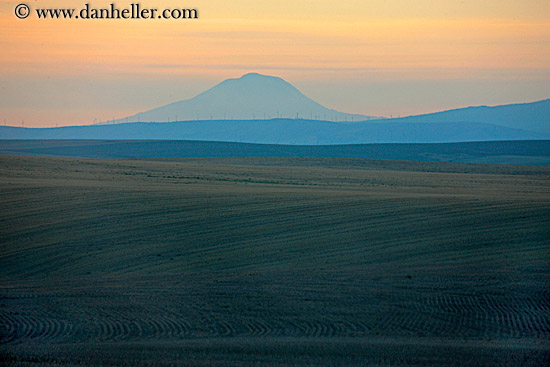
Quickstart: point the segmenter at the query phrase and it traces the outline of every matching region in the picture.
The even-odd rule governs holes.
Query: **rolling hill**
[[[270,144],[319,145],[334,144],[399,143],[434,143],[501,140],[533,140],[550,138],[550,134],[545,134],[476,122],[433,122],[427,123],[403,122],[387,120],[350,123],[323,121],[287,119],[274,119],[272,120],[236,120],[228,121],[220,120],[176,122],[170,123],[136,123],[49,128],[36,128],[0,127],[0,139],[114,139],[129,140],[133,139],[222,141]]]
[[[138,141],[106,140],[0,140],[0,154],[11,155],[23,155],[98,158],[185,158],[208,157],[330,157],[420,161],[478,163],[517,164],[537,164],[550,165],[550,141],[506,141],[426,144],[368,144],[346,145],[279,145],[221,142],[171,140],[167,141],[149,140]]]
[[[486,123],[517,129],[522,129],[545,134],[550,134],[550,99],[530,103],[514,104],[490,107],[488,106],[481,106],[450,110],[430,114],[426,114],[395,119],[392,121],[416,123],[420,122],[427,123],[438,123],[452,121],[462,121]]]

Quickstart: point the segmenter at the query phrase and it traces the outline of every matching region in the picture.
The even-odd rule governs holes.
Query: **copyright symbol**
[[[30,9],[28,5],[24,4],[20,4],[15,7],[15,14],[19,19],[23,19],[27,18],[30,14]]]

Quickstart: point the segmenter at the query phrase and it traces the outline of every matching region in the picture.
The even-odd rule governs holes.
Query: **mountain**
[[[229,79],[190,100],[178,102],[132,116],[113,124],[34,129],[0,126],[0,139],[45,139],[192,140],[272,144],[311,145],[361,144],[374,143],[442,143],[511,140],[539,140],[550,139],[550,100],[529,103],[489,107],[473,107],[394,119],[370,119],[366,116],[344,114],[324,107],[308,98],[291,85],[280,78],[255,74],[247,74],[237,79]],[[208,120],[199,118],[205,111],[209,111]],[[305,115],[314,117],[309,119],[299,118]],[[275,115],[291,117],[269,118]],[[336,122],[331,120],[348,120]]]
[[[521,129],[546,134],[550,134],[550,99],[546,99],[537,102],[505,105],[490,107],[486,106],[470,107],[439,112],[438,113],[426,114],[395,119],[392,121],[407,122],[419,122],[426,123],[455,121],[488,123],[515,129]]]
[[[228,79],[191,99],[173,103],[115,121],[116,123],[129,122],[161,122],[199,120],[244,120],[282,118],[305,118],[335,121],[356,121],[369,119],[369,116],[349,114],[336,111],[325,107],[307,97],[289,83],[280,78],[253,73],[249,73],[237,79]]]
[[[275,119],[271,120],[217,120],[164,123],[131,123],[36,129],[0,126],[0,139],[110,139],[127,140],[131,139],[144,140],[191,140],[304,145],[387,143],[431,143],[506,140],[537,140],[550,138],[550,134],[544,134],[483,123],[471,122],[440,122],[420,123],[386,120],[349,123],[324,121],[293,119]]]

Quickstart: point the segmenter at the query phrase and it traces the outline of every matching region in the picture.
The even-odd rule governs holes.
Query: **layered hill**
[[[510,128],[527,130],[539,133],[550,134],[550,99],[529,103],[513,104],[497,106],[480,106],[449,110],[435,113],[412,116],[396,119],[393,121],[406,122],[414,122],[433,123],[438,122],[461,121],[485,123],[497,125]]]
[[[130,159],[240,157],[303,157],[352,158],[415,161],[479,163],[526,165],[550,165],[550,140],[497,141],[485,142],[418,144],[367,144],[345,145],[280,145],[222,142],[166,140],[40,140],[0,140],[0,155],[58,156],[62,157],[114,159]]]
[[[315,145],[384,143],[433,143],[504,140],[536,140],[550,138],[550,134],[546,134],[477,122],[407,122],[388,120],[355,122],[351,123],[294,119],[274,119],[272,120],[221,120],[191,121],[167,123],[133,123],[52,128],[38,128],[0,127],[0,139],[99,139],[140,140],[146,139],[161,140],[191,140],[278,144]]]

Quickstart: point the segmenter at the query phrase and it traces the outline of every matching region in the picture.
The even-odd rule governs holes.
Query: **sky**
[[[78,12],[88,2],[92,8],[108,7],[112,2],[121,10],[138,1],[46,0],[0,0],[0,123],[13,126],[38,127],[80,125],[120,118],[173,102],[190,98],[226,79],[253,72],[282,77],[317,102],[340,111],[374,116],[397,117],[476,105],[493,105],[534,101],[550,98],[550,0],[295,0],[262,1],[258,0],[145,0],[139,1],[142,8],[193,8],[198,10],[199,19],[38,19],[33,12],[38,8],[76,8]],[[14,13],[16,6],[22,2],[29,5],[31,13],[27,19],[18,19]]]

